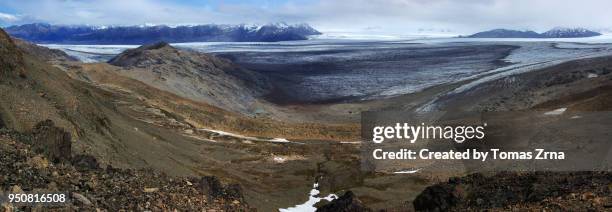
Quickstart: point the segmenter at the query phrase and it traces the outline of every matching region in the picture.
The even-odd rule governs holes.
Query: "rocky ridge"
[[[14,42],[17,48],[24,52],[27,52],[32,55],[43,60],[51,62],[58,62],[77,61],[77,59],[70,56],[63,51],[55,49],[51,49],[44,47],[19,39],[12,39]]]
[[[134,49],[127,50],[109,61],[110,64],[122,67],[126,69],[123,74],[143,82],[153,87],[171,92],[183,97],[208,103],[221,108],[229,109],[235,112],[252,113],[257,109],[256,100],[271,88],[265,77],[257,73],[241,68],[230,61],[213,55],[175,48],[164,42],[150,44]]]

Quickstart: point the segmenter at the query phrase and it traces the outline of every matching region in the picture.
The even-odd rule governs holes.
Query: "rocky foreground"
[[[579,172],[565,173],[543,172],[527,172],[523,173],[511,172],[503,172],[490,176],[486,176],[482,174],[474,174],[459,178],[451,178],[446,182],[431,186],[424,190],[413,202],[416,211],[467,211],[489,209],[497,211],[612,211],[612,172]]]
[[[187,211],[250,211],[255,210],[244,202],[241,186],[235,184],[229,185],[223,185],[216,177],[208,176],[199,178],[189,177],[170,177],[163,173],[151,170],[117,169],[110,166],[102,168],[94,157],[86,155],[72,155],[70,151],[70,143],[69,134],[65,134],[61,129],[54,126],[52,122],[48,121],[38,124],[35,130],[31,133],[26,134],[14,132],[2,129],[0,133],[0,190],[12,193],[63,193],[68,195],[68,203],[42,206],[38,205],[22,205],[3,203],[0,211],[16,211],[36,209],[73,210],[96,210],[109,211],[132,210],[141,211],[145,210],[162,211],[176,210]]]
[[[389,211],[491,211],[612,211],[612,172],[571,172],[567,173],[549,172],[503,172],[492,175],[486,176],[480,173],[473,174],[463,177],[457,177],[451,178],[447,181],[430,186],[420,193],[412,203],[413,207],[408,206],[390,209]],[[348,191],[342,196],[325,205],[319,206],[318,212],[346,211],[357,211],[362,212],[375,211],[362,203],[352,192]]]

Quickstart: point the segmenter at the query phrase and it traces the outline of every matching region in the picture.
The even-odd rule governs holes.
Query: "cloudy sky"
[[[438,31],[450,30],[455,33],[467,33],[494,28],[528,29],[542,31],[556,26],[573,27],[579,26],[597,30],[612,28],[612,1],[608,0],[180,0],[174,1],[150,0],[0,0],[0,25],[4,26],[36,22],[43,22],[57,24],[122,25],[156,24],[166,24],[170,25],[215,23],[220,24],[228,24],[249,23],[258,24],[275,22],[300,23],[307,23],[322,31],[348,31],[353,32],[374,31],[399,34],[416,32],[420,29]]]

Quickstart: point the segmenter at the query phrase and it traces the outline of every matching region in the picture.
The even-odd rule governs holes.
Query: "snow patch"
[[[267,141],[271,142],[284,143],[289,143],[290,141],[286,139],[282,138],[274,138]]]
[[[271,139],[259,138],[248,136],[241,135],[233,133],[217,130],[208,129],[200,128],[202,129],[197,129],[199,130],[217,134],[220,136],[227,136],[242,139],[253,141],[271,142],[274,143],[300,143],[298,142],[292,142],[284,138],[275,138]]]
[[[560,115],[564,113],[567,109],[568,108],[560,108],[558,109],[557,109],[550,111],[544,113],[544,115]]]
[[[418,169],[412,170],[406,170],[392,172],[395,174],[413,174],[418,172],[422,169],[419,168]]]
[[[324,197],[316,197],[318,196],[320,192],[318,189],[318,183],[315,183],[312,190],[310,191],[309,195],[309,199],[305,203],[291,207],[283,209],[279,209],[280,212],[315,212],[317,209],[314,205],[322,200],[332,201],[333,200],[338,198],[338,196],[334,194],[329,194],[328,196]]]
[[[286,158],[285,158],[278,156],[274,156],[273,161],[277,163],[282,163],[286,162]]]
[[[306,158],[300,155],[272,155],[272,161],[276,163],[284,163],[290,161],[301,160],[305,160]]]

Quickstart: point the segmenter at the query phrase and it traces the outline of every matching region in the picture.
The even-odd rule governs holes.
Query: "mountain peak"
[[[134,66],[139,67],[148,65],[154,62],[152,58],[163,58],[167,57],[171,54],[177,53],[176,49],[168,43],[163,41],[161,41],[150,44],[143,45],[137,48],[127,50],[111,59],[109,63],[114,65],[126,67],[130,67]]]
[[[567,38],[586,37],[590,37],[597,36],[601,35],[601,34],[597,32],[591,31],[587,29],[579,27],[572,28],[564,27],[556,27],[546,32],[542,33],[545,37],[552,38]]]

